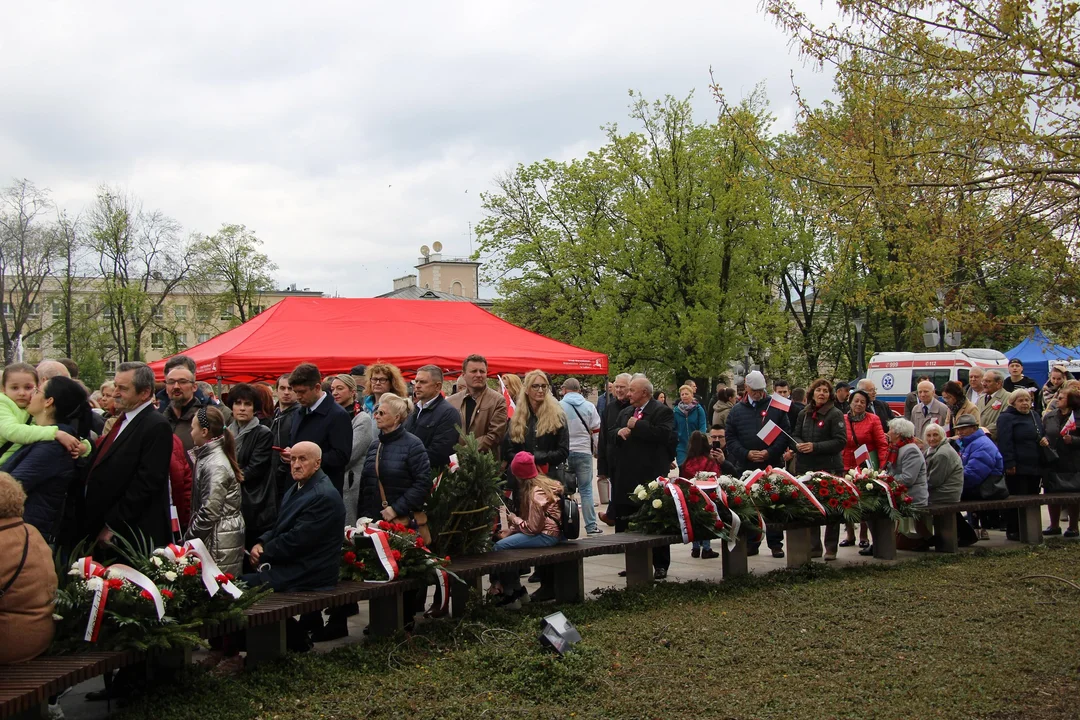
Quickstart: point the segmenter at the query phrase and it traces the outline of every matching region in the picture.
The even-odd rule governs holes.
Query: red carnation
[[[415,547],[420,548],[424,548],[425,545],[423,537],[417,534],[415,541]]]
[[[356,557],[357,557],[355,553],[351,551],[346,551],[343,556],[344,561],[348,564],[352,564],[356,561]]]
[[[219,583],[223,584],[229,581],[229,578],[224,574],[220,574],[215,576],[215,580]]]
[[[395,549],[391,551],[391,555],[394,560],[396,561],[401,559],[401,552]]]
[[[160,591],[164,597],[169,599],[173,599],[174,593],[170,590],[163,587]]]
[[[148,591],[144,590],[142,590],[140,594],[140,596],[144,599],[149,600],[153,600],[153,596]]]
[[[833,508],[834,508],[838,507],[839,503],[837,499],[835,498],[830,498],[828,501],[829,506]]]
[[[719,519],[718,518],[715,524],[715,529],[719,530],[723,529],[724,525],[723,521]]]
[[[379,520],[377,523],[377,527],[382,530],[387,531],[391,530],[391,525],[384,520]]]
[[[769,492],[772,490],[771,484],[769,483],[764,483],[763,487],[764,491]]]
[[[737,496],[733,498],[733,503],[737,506],[742,504],[742,498]]]
[[[829,490],[826,488],[822,487],[819,491],[819,496],[824,497],[828,497],[829,495]]]
[[[827,480],[823,478],[823,479],[820,480],[820,484],[823,488],[828,486],[828,480]]]
[[[198,569],[192,565],[188,565],[183,569],[183,574],[187,576],[193,576],[198,573]]]
[[[117,590],[121,588],[123,584],[123,580],[119,578],[112,578],[105,581],[109,589],[113,590]]]
[[[910,503],[914,500],[909,496],[905,496],[904,498],[904,502],[906,503]]]
[[[792,489],[790,494],[792,498],[797,498],[799,494],[797,489]]]
[[[449,563],[451,561],[451,557],[448,555],[444,557],[445,562]]]
[[[353,563],[354,567],[358,568],[359,569],[364,569],[365,565],[363,562],[357,562]]]
[[[773,492],[770,496],[770,500],[774,502],[776,502],[780,500],[780,495]]]

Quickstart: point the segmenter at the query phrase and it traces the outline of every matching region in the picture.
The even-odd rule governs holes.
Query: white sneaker
[[[47,716],[48,720],[63,720],[65,716],[62,708],[59,703],[54,704],[49,704],[47,707]]]

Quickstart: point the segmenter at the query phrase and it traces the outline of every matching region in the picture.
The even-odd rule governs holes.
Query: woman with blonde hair
[[[383,394],[390,393],[404,399],[408,399],[408,388],[400,370],[392,364],[379,362],[368,368],[368,379],[366,389],[366,396],[364,400],[364,408],[369,414],[373,412]]]
[[[569,454],[569,431],[565,411],[550,391],[551,387],[547,376],[542,370],[533,370],[526,375],[516,400],[517,406],[504,442],[503,458],[513,458],[517,453],[522,451],[531,453],[541,473],[549,474],[566,460]]]
[[[522,380],[519,375],[511,373],[503,376],[501,376],[503,382],[511,398],[514,400],[515,404],[518,402],[520,393],[522,388]]]

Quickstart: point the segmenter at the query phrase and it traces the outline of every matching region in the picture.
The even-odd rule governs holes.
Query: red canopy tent
[[[274,379],[303,362],[314,362],[324,375],[347,372],[358,363],[390,362],[407,373],[427,364],[435,364],[452,374],[459,373],[463,359],[473,353],[486,357],[490,374],[521,373],[537,368],[553,374],[608,374],[608,356],[553,340],[511,324],[469,302],[450,302],[372,298],[343,299],[288,297],[237,328],[184,351],[196,363],[196,379],[229,383]],[[163,377],[164,359],[150,364],[159,380]]]

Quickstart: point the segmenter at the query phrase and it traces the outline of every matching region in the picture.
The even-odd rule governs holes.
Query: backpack
[[[559,522],[560,532],[565,540],[570,540],[579,539],[581,526],[580,509],[577,503],[571,498],[564,494],[559,496],[558,501],[560,509],[560,517]]]

